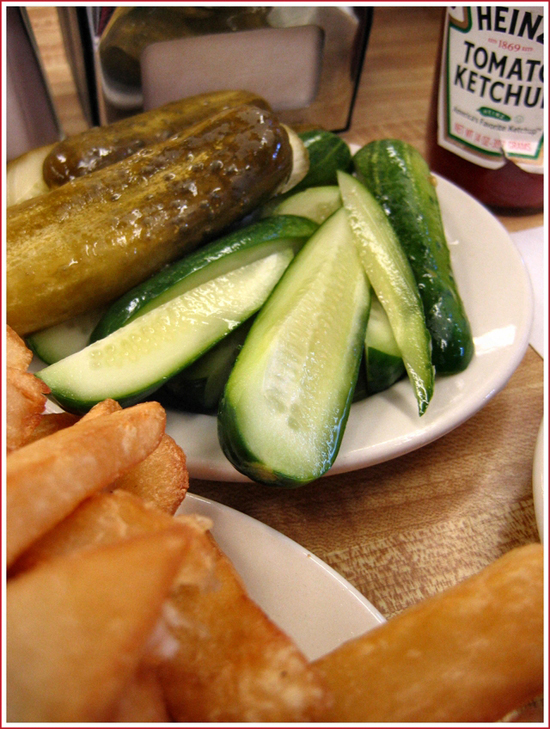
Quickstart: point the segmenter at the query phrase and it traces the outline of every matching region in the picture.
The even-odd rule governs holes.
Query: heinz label
[[[490,6],[468,7],[459,6],[447,8],[444,34],[438,106],[438,144],[471,162],[493,169],[501,167],[508,158],[528,172],[543,172],[544,46],[544,8],[535,6]]]

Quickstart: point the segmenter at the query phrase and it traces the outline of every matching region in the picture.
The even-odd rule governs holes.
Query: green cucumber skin
[[[402,358],[391,355],[386,352],[370,347],[366,354],[366,387],[367,395],[372,395],[384,391],[388,389],[405,376],[406,372]]]
[[[218,411],[217,425],[219,442],[226,457],[241,473],[252,480],[268,486],[294,489],[315,481],[326,473],[333,464],[339,450],[352,404],[364,398],[362,391],[356,391],[355,385],[358,381],[361,359],[360,353],[356,358],[356,365],[352,375],[352,384],[345,400],[342,404],[342,413],[340,418],[333,426],[334,438],[330,453],[322,468],[317,472],[300,479],[279,470],[266,467],[249,448],[247,443],[240,433],[240,424],[237,411],[223,394]],[[362,346],[357,342],[355,349],[360,352]]]
[[[257,452],[262,449],[251,444],[243,430],[247,417],[243,412],[242,390],[254,395],[253,417],[257,425],[256,408],[265,409],[268,398],[263,389],[265,382],[263,371],[264,366],[269,367],[271,355],[267,355],[266,363],[260,362],[264,353],[277,338],[277,321],[287,321],[284,312],[294,308],[293,292],[300,297],[308,287],[304,283],[304,272],[310,273],[313,255],[317,258],[322,257],[323,231],[323,225],[298,254],[258,315],[226,385],[218,413],[218,436],[223,452],[236,469],[254,481],[273,487],[296,488],[320,478],[332,465],[338,453],[355,393],[362,357],[369,305],[369,287],[350,235],[346,267],[347,274],[353,269],[353,282],[347,275],[345,294],[348,298],[347,307],[353,301],[354,313],[348,322],[350,332],[345,345],[337,355],[339,364],[334,371],[338,379],[327,393],[327,401],[338,396],[338,403],[320,429],[325,435],[330,431],[315,458],[315,462],[306,468],[293,466],[285,468],[266,461]],[[292,439],[292,444],[277,439],[278,450],[290,449],[295,456],[301,446],[294,447],[301,435],[298,429]],[[329,225],[338,215],[348,228],[346,212],[342,209],[332,216],[325,225]],[[330,352],[336,343],[331,338],[323,349]],[[313,423],[307,425],[313,440],[317,431]],[[260,392],[256,392],[254,386],[260,379],[262,383]],[[275,428],[267,430],[275,437]]]
[[[363,352],[354,391],[352,401],[353,403],[362,401],[368,397],[369,393],[368,394],[366,375],[366,368],[365,353]]]
[[[73,397],[69,394],[64,393],[60,391],[55,392],[53,391],[47,396],[50,400],[66,411],[78,415],[82,415],[86,413],[100,401],[96,399],[84,400]],[[123,407],[130,407],[146,400],[157,391],[161,383],[155,383],[149,388],[143,389],[136,393],[125,397],[117,398],[117,402]],[[40,371],[36,374],[40,379]]]
[[[190,366],[166,382],[156,394],[156,398],[163,406],[182,411],[213,415],[217,412],[224,388],[238,354],[242,348],[253,320],[252,318],[230,333],[226,337]]]
[[[262,217],[271,215],[276,208],[297,194],[315,188],[327,188],[337,186],[337,174],[339,170],[346,171],[351,171],[353,164],[351,151],[347,143],[335,134],[325,130],[309,130],[304,132],[299,132],[298,136],[304,144],[309,156],[309,170],[304,178],[287,192],[276,196],[264,204],[260,211]],[[324,221],[315,218],[311,218],[319,223]]]
[[[300,182],[287,192],[276,196],[264,203],[259,212],[262,218],[275,214],[287,213],[286,206],[295,204],[295,196],[312,191],[317,188],[329,190],[338,186],[337,177],[339,170],[348,171],[352,169],[353,163],[351,151],[346,142],[332,132],[317,129],[313,131],[301,132],[297,135],[303,142],[309,156],[309,170],[305,177]],[[304,206],[304,212],[297,212],[301,204],[296,206],[296,210],[289,210],[290,214],[309,217],[306,211],[313,209],[311,203],[307,202]],[[317,214],[309,218],[319,224],[325,221],[329,214],[328,208],[327,213],[319,218]],[[337,208],[331,203],[332,208],[331,213]],[[282,206],[281,213],[275,211]]]
[[[353,398],[353,402],[359,402],[372,395],[385,391],[405,377],[406,371],[402,358],[391,355],[384,351],[370,346],[363,355]]]
[[[384,208],[406,252],[415,276],[423,303],[428,327],[432,337],[432,361],[438,374],[449,375],[466,370],[474,354],[474,344],[469,321],[455,281],[435,186],[427,164],[418,151],[403,141],[388,139],[368,143],[354,155],[354,167],[357,175]]]
[[[344,203],[362,263],[377,298],[382,304],[391,324],[392,330],[403,359],[417,401],[419,415],[424,415],[433,395],[434,383],[434,368],[431,361],[431,338],[426,325],[422,302],[410,263],[382,207],[362,182],[347,173],[339,172],[338,177]]]
[[[337,184],[337,170],[349,171],[352,167],[352,155],[348,144],[335,133],[320,129],[300,132],[297,134],[304,144],[309,154],[310,168],[304,179],[293,188],[292,192],[297,192],[309,187],[332,185]]]
[[[155,299],[161,296],[165,297],[168,291],[193,275],[207,272],[209,267],[219,263],[227,270],[227,266],[242,265],[242,259],[235,257],[251,255],[261,247],[286,239],[295,239],[298,246],[304,243],[317,229],[317,225],[307,219],[296,216],[279,216],[259,221],[220,238],[170,265],[151,278],[132,289],[112,304],[103,316],[90,336],[90,343],[102,339],[126,324],[145,308],[149,309],[155,305]]]
[[[406,374],[406,369],[400,352],[394,337],[388,317],[378,299],[373,294],[365,339],[365,366],[366,394],[371,395],[388,389]]]

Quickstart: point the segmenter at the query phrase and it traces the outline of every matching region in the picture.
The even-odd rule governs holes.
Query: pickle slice
[[[370,282],[389,319],[394,336],[416,396],[419,414],[424,414],[433,395],[434,381],[434,369],[431,362],[431,338],[426,324],[423,306],[415,279],[407,257],[381,206],[359,180],[344,172],[339,172],[338,176],[344,207],[347,211],[360,257]]]
[[[50,387],[52,397],[66,409],[78,412],[85,411],[101,400],[112,398],[126,406],[139,401],[159,388],[167,379],[185,368],[260,308],[294,256],[294,250],[289,247],[207,281],[143,315],[104,338],[42,370],[37,375]]]
[[[369,304],[370,288],[356,250],[345,210],[341,208],[331,216],[305,244],[256,318],[228,380],[218,413],[218,430],[221,447],[228,458],[239,471],[256,481],[275,486],[296,487],[319,478],[331,467],[337,455],[352,402],[362,354]]]

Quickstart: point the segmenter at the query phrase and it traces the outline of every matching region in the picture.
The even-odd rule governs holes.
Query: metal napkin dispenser
[[[73,8],[59,8],[62,27],[78,87],[91,124],[102,124],[194,94],[225,89],[240,89],[254,92],[266,99],[284,122],[294,125],[320,126],[333,131],[344,131],[349,127],[358,83],[365,57],[372,20],[372,8],[345,6],[203,6],[171,5]]]

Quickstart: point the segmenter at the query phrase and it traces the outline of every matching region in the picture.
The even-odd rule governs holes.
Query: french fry
[[[23,372],[27,371],[33,357],[32,350],[28,349],[23,339],[8,325],[6,327],[6,367],[13,368]]]
[[[6,491],[7,525],[6,556],[8,566],[37,539],[58,523],[89,495],[106,487],[133,466],[140,462],[158,446],[164,432],[165,412],[158,403],[150,402],[82,422],[16,450],[7,459],[6,474],[7,478]]]
[[[46,395],[49,391],[48,387],[32,374],[27,372],[33,356],[21,338],[11,327],[6,326],[6,448],[8,454],[24,445],[28,442],[39,422],[46,403]]]
[[[50,413],[43,413],[40,418],[36,427],[28,439],[26,444],[30,443],[57,432],[63,429],[74,425],[79,421],[79,417],[71,413],[65,412],[54,412]]]
[[[231,563],[212,540],[212,550],[215,560],[215,588],[209,591],[191,586],[181,585],[172,590],[169,601],[168,626],[179,647],[178,652],[159,664],[159,674],[171,716],[178,722],[279,722],[314,721],[325,710],[328,699],[323,683],[294,644],[250,598]]]
[[[25,445],[30,439],[41,418],[46,402],[46,395],[50,390],[41,381],[32,374],[9,366],[6,371],[6,447],[9,454]]]
[[[90,410],[81,417],[80,422],[85,423],[102,415],[108,415],[122,410],[122,406],[118,402],[111,398],[107,398],[93,406]]]
[[[165,433],[157,449],[143,461],[127,472],[110,487],[114,489],[119,488],[127,490],[143,497],[146,501],[150,501],[169,513],[174,514],[182,502],[189,485],[189,480],[185,454],[170,436]],[[107,399],[95,405],[83,418],[81,422],[85,422],[100,415],[115,412],[122,409],[119,403],[112,399]]]
[[[543,689],[543,549],[540,543],[514,549],[476,575],[445,592],[424,601],[363,636],[350,641],[313,663],[322,672],[334,696],[334,705],[322,720],[345,723],[410,722],[435,723],[494,722],[539,696]]]
[[[530,706],[543,690],[543,556],[540,544],[514,550],[464,583],[422,603],[310,664],[294,644],[250,598],[234,567],[209,534],[210,521],[194,515],[173,516],[190,485],[184,452],[165,431],[165,412],[158,403],[145,403],[125,410],[113,399],[102,401],[81,418],[67,413],[44,413],[46,386],[27,371],[32,355],[18,335],[7,328],[7,564],[10,569],[7,592],[8,721],[20,722],[240,722],[437,723],[492,722],[516,716],[518,707]]]
[[[137,670],[130,683],[124,691],[113,714],[109,717],[108,721],[127,724],[134,723],[166,723],[170,721],[161,687],[155,666],[143,663]]]
[[[117,490],[111,493],[103,492],[94,494],[83,501],[63,520],[31,545],[12,566],[10,576],[29,570],[58,557],[65,556],[78,551],[113,544],[120,540],[170,528],[176,524],[180,526],[187,539],[187,552],[178,575],[178,582],[200,585],[210,583],[213,566],[210,543],[205,533],[211,526],[210,521],[202,517],[187,515],[176,519],[133,494],[123,490]]]
[[[126,473],[112,485],[112,487],[126,490],[140,496],[146,501],[154,504],[168,513],[173,515],[182,502],[189,487],[189,477],[186,465],[185,453],[169,435],[164,434],[158,447],[145,459]]]
[[[113,545],[80,552],[50,561],[9,581],[7,589],[7,713],[9,722],[104,722],[113,714],[125,690],[140,664],[148,639],[161,614],[162,607],[185,551],[185,539],[177,525],[171,529],[117,542]]]

